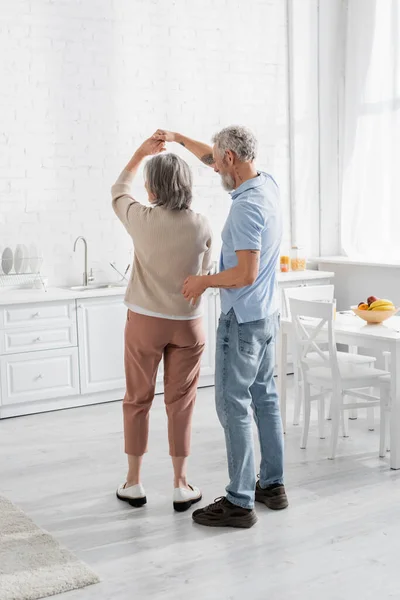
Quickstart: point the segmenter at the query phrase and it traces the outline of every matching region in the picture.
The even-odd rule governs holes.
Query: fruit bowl
[[[392,310],[378,311],[380,310],[361,310],[356,306],[352,306],[351,308],[354,313],[362,319],[368,323],[373,324],[379,324],[383,322],[393,316],[398,312],[399,308],[395,308]]]

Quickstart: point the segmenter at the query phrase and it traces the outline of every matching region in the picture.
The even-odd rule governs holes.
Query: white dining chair
[[[334,298],[334,285],[330,284],[328,285],[295,287],[284,289],[284,308],[289,319],[290,317],[290,299],[297,299],[309,301],[329,302],[333,302]],[[294,408],[293,425],[299,425],[301,409],[303,402],[303,398],[301,372],[301,368],[296,356],[296,344],[292,350],[293,358],[294,382]],[[375,357],[340,351],[337,354],[339,360],[347,363],[373,366],[376,360]],[[310,366],[317,366],[322,364],[320,355],[316,353],[311,353],[309,357]],[[373,430],[373,407],[369,415],[369,428]]]
[[[329,458],[335,457],[339,433],[340,420],[347,421],[343,416],[346,410],[379,406],[381,415],[380,444],[380,456],[385,445],[386,426],[387,396],[388,385],[385,379],[388,373],[365,365],[343,362],[338,359],[334,330],[334,303],[302,300],[291,298],[289,300],[298,360],[301,366],[304,397],[304,421],[301,448],[306,448],[308,438],[312,401],[318,401],[319,436],[324,439],[324,400],[327,393],[331,393],[332,415],[332,425]],[[381,393],[378,397],[362,391],[364,389],[378,387]],[[309,356],[317,353],[321,362],[317,367]],[[307,329],[307,322],[314,325]],[[311,393],[316,389],[318,393]]]

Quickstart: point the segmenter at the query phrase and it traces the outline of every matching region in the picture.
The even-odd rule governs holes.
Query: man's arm
[[[189,138],[179,133],[158,129],[153,136],[154,139],[165,142],[175,142],[180,144],[186,148],[196,156],[205,165],[213,167],[214,165],[213,151],[211,146]]]
[[[241,250],[236,252],[238,260],[238,264],[234,267],[213,275],[203,276],[191,276],[186,279],[183,289],[183,294],[187,300],[196,302],[199,297],[209,288],[213,288],[236,289],[252,285],[258,277],[259,267],[260,252],[256,250]]]
[[[232,207],[230,212],[229,223],[233,246],[237,257],[237,265],[218,274],[206,277],[190,277],[184,282],[183,295],[188,299],[198,298],[207,288],[212,287],[231,289],[240,288],[252,285],[258,277],[259,270],[260,252],[262,245],[261,236],[265,223],[265,219],[261,210],[257,207],[248,202],[236,202]]]
[[[218,288],[233,289],[245,287],[253,284],[258,277],[259,267],[260,252],[255,250],[243,250],[235,252],[239,262],[235,267],[206,277],[207,281],[207,288]]]

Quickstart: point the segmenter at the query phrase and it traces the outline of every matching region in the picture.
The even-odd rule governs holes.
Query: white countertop
[[[398,261],[383,260],[381,261],[367,260],[360,257],[356,257],[352,258],[345,256],[327,256],[325,257],[318,257],[309,259],[311,263],[320,264],[325,264],[351,266],[378,267],[396,268],[400,268],[400,262]]]
[[[92,298],[112,296],[121,296],[125,295],[126,287],[119,287],[101,288],[82,291],[73,290],[66,288],[48,288],[47,291],[37,289],[3,290],[0,291],[0,305],[22,304],[29,303],[35,303],[66,300],[71,300],[83,298]]]
[[[116,286],[118,287],[100,288],[83,291],[72,290],[68,288],[49,288],[45,291],[40,289],[28,290],[20,289],[0,290],[0,306],[9,305],[67,300],[72,300],[84,298],[92,298],[112,296],[123,296],[126,290],[126,286]],[[334,273],[314,270],[301,271],[284,273],[278,272],[277,277],[278,283],[334,278]]]
[[[307,270],[303,271],[291,271],[284,273],[278,272],[277,277],[278,284],[279,283],[291,282],[309,280],[327,279],[334,278],[335,274],[333,272],[314,270]]]

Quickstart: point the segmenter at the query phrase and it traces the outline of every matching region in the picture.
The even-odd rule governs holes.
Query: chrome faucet
[[[89,283],[91,283],[94,279],[91,269],[90,276],[88,273],[88,245],[86,239],[82,236],[80,236],[75,240],[74,245],[74,253],[76,250],[77,242],[81,239],[84,244],[84,263],[83,282],[83,286],[87,287]]]

